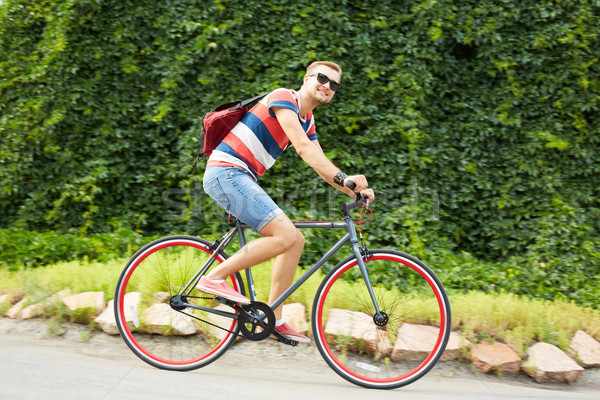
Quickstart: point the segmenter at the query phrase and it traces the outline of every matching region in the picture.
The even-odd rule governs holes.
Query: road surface
[[[291,348],[269,340],[261,343],[239,342],[217,361],[203,369],[182,373],[159,370],[146,364],[133,355],[119,337],[109,336],[80,325],[69,325],[62,336],[48,336],[45,321],[18,321],[0,318],[0,399],[29,399],[33,398],[69,400],[166,399],[188,398],[224,400],[245,398],[252,399],[314,400],[421,399],[451,399],[504,400],[531,399],[557,400],[562,399],[600,399],[599,370],[594,370],[574,385],[541,385],[524,376],[500,377],[473,373],[466,367],[453,364],[437,367],[421,380],[406,387],[390,391],[371,390],[352,385],[336,375],[320,357],[314,344]]]

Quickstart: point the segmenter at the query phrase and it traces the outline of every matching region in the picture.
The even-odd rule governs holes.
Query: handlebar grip
[[[346,182],[346,186],[352,190],[355,193],[357,202],[362,203],[368,207],[369,205],[369,201],[367,198],[363,198],[361,194],[360,193],[355,191],[356,185],[354,182],[349,180],[349,181]]]
[[[356,185],[353,181],[347,181],[346,186],[352,190],[355,193],[356,197],[356,201],[361,202],[368,206],[369,202],[368,199],[362,197],[362,195],[358,192],[355,191]]]

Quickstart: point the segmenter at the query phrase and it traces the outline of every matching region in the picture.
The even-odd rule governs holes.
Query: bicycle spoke
[[[182,309],[170,303],[172,297],[181,294],[181,290],[188,284],[212,253],[207,247],[209,243],[193,237],[175,236],[160,239],[146,246],[134,255],[125,268],[119,279],[115,293],[115,313],[118,327],[125,341],[135,354],[148,363],[161,368],[177,370],[186,370],[200,367],[213,361],[220,356],[237,337],[237,323],[235,319],[218,316],[210,312],[188,307]],[[219,303],[213,301],[193,288],[189,296],[184,297],[189,304],[199,305],[210,308],[217,307]],[[228,279],[234,288],[241,288],[242,281],[237,274]],[[126,304],[126,296],[139,294],[140,301],[136,305]],[[137,324],[132,323],[133,318],[128,310],[134,306]]]
[[[373,290],[381,312],[387,317],[383,326],[377,326],[374,319],[375,309],[363,279],[356,276],[356,259],[351,258],[337,265],[324,280],[316,296],[313,311],[313,329],[317,345],[321,353],[330,366],[345,379],[362,386],[377,388],[391,388],[406,385],[421,377],[433,367],[442,354],[448,338],[450,326],[450,311],[447,297],[435,275],[423,264],[409,256],[390,251],[373,251],[373,256],[365,262],[372,279],[377,272],[385,271],[388,280],[393,281],[399,276],[410,284],[384,285],[386,277],[373,284]],[[415,338],[415,332],[424,332],[430,341],[425,343],[421,337]]]

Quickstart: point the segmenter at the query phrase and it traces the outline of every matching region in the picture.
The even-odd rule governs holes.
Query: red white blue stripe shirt
[[[301,125],[310,140],[317,140],[316,129],[312,112],[308,113],[303,120],[300,116],[300,97],[296,91],[289,89],[277,89],[266,96],[250,110],[215,149],[208,160],[207,166],[235,166],[246,170],[251,173],[253,177],[262,176],[274,163],[277,158],[288,146],[289,140],[276,118],[272,108],[277,107],[289,109],[297,113]]]

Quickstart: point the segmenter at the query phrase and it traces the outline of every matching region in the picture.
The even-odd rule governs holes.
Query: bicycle
[[[242,306],[225,299],[196,291],[196,283],[216,263],[223,262],[227,257],[225,251],[237,235],[241,249],[246,243],[245,231],[248,227],[236,219],[235,226],[219,240],[209,241],[191,236],[167,236],[149,243],[134,254],[121,273],[115,290],[114,311],[119,332],[130,349],[145,362],[157,368],[179,371],[186,371],[206,366],[224,354],[239,336],[257,342],[273,335],[281,342],[295,347],[296,342],[285,338],[274,331],[275,321],[273,311],[341,249],[349,243],[353,254],[337,263],[324,278],[316,292],[311,315],[313,337],[320,353],[329,366],[341,377],[354,384],[368,388],[389,389],[401,387],[414,382],[429,372],[442,356],[448,341],[451,329],[451,311],[448,297],[439,279],[425,264],[410,255],[394,250],[371,250],[364,244],[361,228],[358,237],[351,209],[361,207],[361,224],[363,209],[369,205],[358,196],[356,200],[340,203],[344,221],[308,222],[294,222],[296,227],[302,229],[337,229],[347,231],[328,251],[270,306],[257,300],[251,268],[245,270],[246,283],[239,272],[228,277],[228,282],[233,288],[250,299],[251,304]],[[376,276],[384,271],[394,278],[385,282]],[[337,327],[329,319],[342,319]]]

